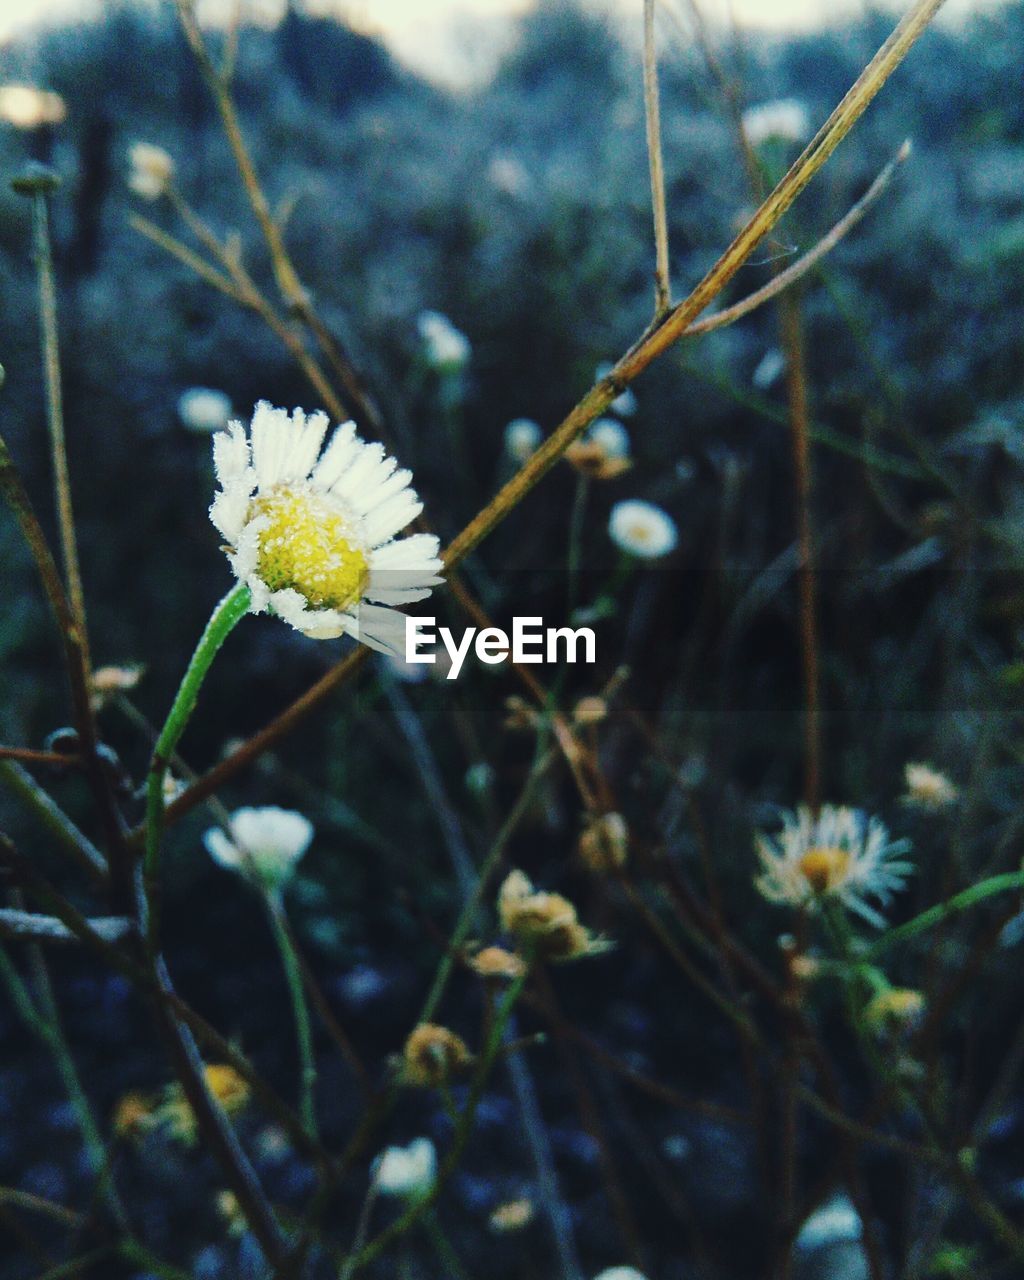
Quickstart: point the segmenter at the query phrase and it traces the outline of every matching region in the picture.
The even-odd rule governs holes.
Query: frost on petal
[[[253,463],[261,489],[270,489],[281,479],[293,430],[286,410],[273,408],[267,401],[260,401],[255,408],[251,428]]]
[[[356,435],[356,428],[354,423],[350,421],[338,426],[313,472],[313,481],[319,487],[329,489],[336,484],[357,453],[361,443]]]
[[[224,486],[247,477],[250,470],[250,449],[243,425],[237,421],[232,421],[226,430],[216,434],[213,439],[213,451],[215,470],[218,481]]]
[[[367,536],[374,547],[388,540],[414,520],[422,510],[422,504],[410,490],[404,490],[387,501],[365,517],[365,525]]]
[[[320,410],[306,417],[301,410],[295,409],[292,416],[287,452],[282,464],[279,481],[305,480],[313,470],[329,424],[328,416]]]
[[[400,469],[395,471],[386,479],[367,492],[354,495],[351,501],[353,507],[363,515],[367,515],[395,495],[404,491],[413,492],[407,488],[412,475],[408,470]]]
[[[284,588],[272,593],[269,598],[269,606],[273,613],[294,628],[310,638],[323,639],[335,638],[344,634],[350,629],[346,614],[330,609],[310,609],[303,594],[292,588]]]
[[[403,539],[393,541],[377,548],[370,555],[370,566],[375,571],[401,571],[406,570],[436,572],[443,566],[438,557],[440,541],[434,534],[418,533]]]

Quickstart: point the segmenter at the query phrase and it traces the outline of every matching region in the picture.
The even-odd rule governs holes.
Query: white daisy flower
[[[285,412],[261,401],[256,407],[249,434],[237,420],[213,437],[214,463],[221,488],[210,509],[211,520],[229,544],[225,549],[236,576],[252,593],[251,613],[270,611],[307,636],[323,640],[347,634],[381,652],[404,654],[404,616],[393,607],[423,600],[439,582],[438,538],[422,532],[397,540],[396,536],[422,511],[422,504],[410,486],[411,472],[399,469],[380,444],[363,442],[350,421],[336,429],[321,455],[329,420],[324,413]]]
[[[65,120],[67,112],[65,101],[59,94],[24,84],[8,84],[0,87],[0,119],[20,129],[31,130],[46,125],[58,125]]]
[[[824,805],[816,818],[806,806],[782,814],[783,830],[774,838],[758,832],[754,842],[763,870],[755,885],[767,900],[796,907],[814,906],[831,896],[874,926],[883,927],[885,919],[864,900],[871,896],[884,906],[903,885],[914,866],[899,856],[910,850],[908,840],[890,842],[887,829],[880,820],[848,807]]]
[[[129,160],[131,168],[127,182],[130,189],[142,198],[152,201],[158,199],[166,193],[174,176],[175,168],[174,162],[169,153],[159,146],[144,142],[136,142],[129,148]]]
[[[246,807],[236,810],[231,816],[229,833],[218,827],[208,830],[203,838],[206,849],[218,864],[241,874],[268,889],[277,890],[291,877],[295,867],[307,850],[314,834],[314,827],[303,814],[273,806],[255,808]]]
[[[935,810],[954,804],[959,795],[958,788],[945,775],[928,764],[911,762],[906,764],[904,772],[906,788],[904,802],[922,809]]]
[[[465,366],[470,358],[471,350],[468,338],[454,326],[447,316],[435,311],[428,310],[421,313],[417,321],[418,330],[425,347],[428,362],[434,367],[443,371],[455,371]]]
[[[644,559],[653,559],[663,556],[674,549],[678,540],[677,527],[671,517],[661,508],[644,500],[632,499],[619,502],[612,509],[609,522],[609,534],[616,545],[631,555]]]
[[[231,417],[232,407],[230,398],[223,391],[202,387],[192,387],[183,392],[178,399],[177,408],[181,423],[190,431],[200,434],[211,434],[226,427]]]
[[[408,1199],[422,1196],[428,1192],[436,1179],[437,1167],[436,1149],[430,1139],[422,1137],[412,1141],[407,1147],[388,1147],[376,1160],[373,1173],[374,1185],[379,1193]]]
[[[521,463],[526,461],[536,450],[542,439],[542,430],[538,423],[528,418],[516,418],[508,423],[504,432],[504,448],[513,459]]]
[[[861,1219],[850,1199],[844,1193],[835,1196],[804,1221],[796,1240],[796,1247],[801,1250],[811,1250],[830,1244],[846,1241],[860,1241],[863,1230]]]
[[[627,417],[632,416],[637,411],[637,401],[632,388],[628,387],[611,403],[611,409],[622,416]],[[601,362],[595,370],[595,381],[599,381],[608,375],[614,367],[613,362]]]
[[[743,113],[743,125],[748,141],[754,147],[770,139],[792,142],[804,141],[811,133],[811,123],[808,110],[804,103],[794,98],[788,98],[769,101],[750,108]]]
[[[598,418],[584,435],[584,440],[588,443],[598,446],[607,458],[624,459],[630,457],[631,443],[627,429],[617,420],[610,418]]]

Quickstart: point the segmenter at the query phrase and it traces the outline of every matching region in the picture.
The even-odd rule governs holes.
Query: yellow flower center
[[[799,866],[802,873],[814,893],[820,896],[832,891],[841,884],[847,873],[851,859],[848,851],[838,847],[815,847],[808,850],[800,860]]]
[[[353,539],[350,524],[321,497],[307,487],[280,485],[254,499],[250,506],[248,518],[262,517],[268,522],[259,537],[258,568],[260,576],[270,590],[295,589],[315,608],[346,609],[361,597],[369,577],[368,559]]]

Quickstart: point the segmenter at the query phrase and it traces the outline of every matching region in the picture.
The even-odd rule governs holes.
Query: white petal
[[[405,538],[390,542],[373,550],[369,558],[371,569],[375,571],[396,570],[425,570],[432,573],[438,571],[443,565],[437,557],[440,545],[438,538],[434,534],[418,533]]]
[[[428,598],[432,593],[432,587],[440,580],[434,579],[431,585],[405,586],[393,581],[388,577],[383,578],[371,576],[364,594],[366,600],[388,605],[399,605],[412,603]]]
[[[365,492],[372,483],[372,478],[385,459],[384,446],[378,443],[363,445],[355,459],[332,487],[332,493],[347,501],[351,501],[358,495]]]
[[[356,428],[354,422],[349,421],[338,427],[334,433],[322,457],[313,472],[313,482],[319,487],[328,489],[337,482],[358,452],[361,443],[356,436]]]
[[[242,855],[238,849],[220,828],[212,828],[203,835],[204,844],[211,857],[219,864],[228,868],[236,869],[242,864]]]
[[[288,452],[292,431],[287,411],[273,408],[267,401],[260,401],[255,408],[251,426],[252,455],[260,489],[267,490],[280,481]]]
[[[359,641],[383,653],[404,656],[405,644],[405,616],[393,609],[369,604],[360,605],[357,618],[358,630],[353,632]]]
[[[242,479],[250,469],[250,449],[243,425],[237,421],[232,421],[226,430],[216,433],[213,442],[213,453],[216,476],[223,488],[232,482]]]
[[[334,639],[351,630],[352,622],[348,615],[333,609],[310,609],[304,596],[293,588],[286,588],[270,594],[269,605],[274,613],[303,634],[313,639]]]
[[[288,451],[283,463],[280,476],[281,481],[305,480],[314,468],[330,420],[325,413],[318,411],[306,417],[300,409],[293,410]]]
[[[215,498],[209,509],[210,518],[215,527],[229,543],[234,544],[242,531],[251,498],[252,486],[242,482],[230,482]]]
[[[403,490],[368,514],[364,520],[364,529],[371,546],[376,547],[387,541],[417,517],[422,510],[422,504],[410,490]]]
[[[407,488],[412,476],[411,471],[399,469],[372,489],[364,493],[356,494],[352,500],[352,504],[356,510],[365,515],[373,511],[384,502]]]

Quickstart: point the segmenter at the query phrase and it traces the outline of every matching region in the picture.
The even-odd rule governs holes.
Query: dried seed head
[[[407,1040],[403,1051],[402,1076],[405,1083],[418,1086],[437,1087],[445,1084],[472,1061],[472,1056],[463,1040],[444,1026],[425,1023],[416,1027]]]
[[[470,965],[480,977],[490,980],[512,980],[521,976],[525,968],[524,962],[518,955],[499,946],[491,946],[483,949],[470,961]]]
[[[621,814],[607,813],[590,819],[578,842],[578,850],[583,863],[594,873],[607,874],[624,866],[627,860],[629,835],[627,826]]]
[[[535,730],[537,723],[537,713],[524,699],[516,695],[512,695],[505,699],[505,714],[504,726],[507,730],[524,732]]]
[[[578,701],[573,712],[573,722],[579,726],[593,725],[601,722],[607,717],[608,711],[607,703],[603,698],[596,696],[586,696]]]
[[[911,989],[891,988],[877,994],[868,1004],[864,1012],[864,1018],[869,1027],[877,1033],[895,1032],[912,1030],[919,1022],[925,1008],[925,999],[921,992]]]
[[[521,1230],[531,1222],[535,1214],[535,1206],[527,1197],[506,1202],[498,1206],[492,1211],[489,1221],[491,1229],[498,1233],[509,1233]]]
[[[575,959],[607,950],[609,945],[594,937],[578,920],[575,906],[561,895],[535,891],[531,882],[522,871],[515,870],[507,877],[499,892],[498,907],[502,927],[514,936],[529,951],[542,959],[560,961]]]

